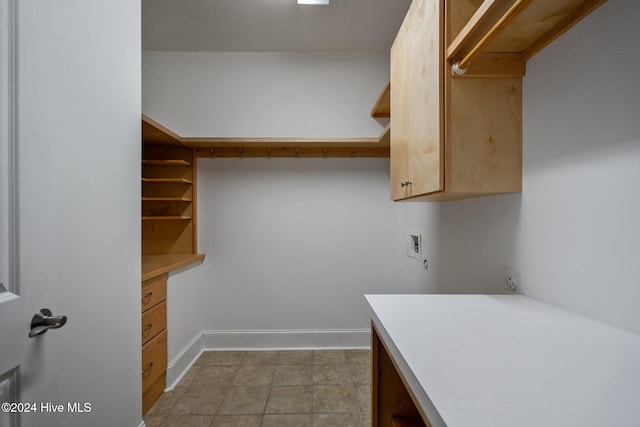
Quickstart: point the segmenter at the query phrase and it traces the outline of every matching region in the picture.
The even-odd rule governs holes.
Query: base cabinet
[[[372,326],[372,376],[371,411],[373,427],[432,427],[425,415],[421,414],[395,365],[373,325]]]
[[[141,302],[142,314],[141,332],[142,336],[141,366],[142,386],[142,411],[144,415],[163,394],[166,384],[167,354],[166,307],[166,297],[167,273],[142,282]]]

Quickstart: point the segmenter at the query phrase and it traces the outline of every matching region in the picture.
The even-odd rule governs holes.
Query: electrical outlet
[[[512,292],[516,292],[522,288],[523,280],[523,273],[521,270],[517,270],[511,267],[505,266],[503,269],[503,284],[507,291]]]
[[[417,231],[411,231],[409,237],[407,244],[407,256],[420,260],[421,260],[422,248],[421,233]]]

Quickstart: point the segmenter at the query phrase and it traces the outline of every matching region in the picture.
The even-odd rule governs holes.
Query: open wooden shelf
[[[268,138],[181,137],[148,117],[143,115],[142,119],[143,143],[164,146],[179,154],[174,147],[183,146],[192,149],[197,157],[223,158],[228,157],[277,157],[282,158],[353,157],[361,158],[372,157],[389,157],[389,140],[384,138],[367,137],[363,138],[287,138],[272,137]],[[192,165],[186,158],[157,158],[148,156],[144,158],[142,162],[143,167],[162,167],[171,168],[188,167]],[[185,181],[162,181],[158,178],[145,177],[142,182],[153,183],[189,183]]]
[[[377,118],[390,118],[390,80],[383,89],[373,107],[370,113],[372,117]]]
[[[141,180],[146,183],[169,184],[192,184],[192,180],[181,178],[144,178],[144,176]]]
[[[160,221],[169,220],[191,220],[193,216],[141,216],[142,220],[146,221],[151,220],[162,220]]]
[[[143,165],[151,166],[178,167],[188,167],[192,165],[188,162],[183,160],[149,160],[143,159],[142,162]]]
[[[205,258],[205,254],[173,254],[169,255],[142,255],[142,281],[148,280],[158,276],[197,262],[201,262]]]
[[[467,70],[465,74],[459,75],[452,70],[452,75],[456,77],[522,77],[525,72],[525,62],[605,2],[607,0],[484,0],[468,19],[456,18],[469,15],[468,6],[460,6],[451,12],[450,27],[450,34],[455,37],[446,49],[446,57],[450,65],[458,63]]]
[[[142,189],[141,201],[142,241],[142,256],[166,256],[191,257],[197,254],[197,214],[196,198],[197,164],[194,150],[183,143],[181,137],[145,116],[142,116],[142,173],[141,177]]]
[[[184,143],[196,150],[197,157],[225,158],[232,157],[276,157],[280,158],[291,157],[305,158],[324,157],[389,157],[389,142],[378,138],[183,138]]]
[[[380,141],[386,143],[384,144],[389,144],[390,142],[391,124],[389,123],[385,128],[381,134],[379,138]]]
[[[152,201],[162,202],[166,201],[175,202],[191,202],[193,198],[181,197],[142,197],[142,201],[149,201],[154,202]]]

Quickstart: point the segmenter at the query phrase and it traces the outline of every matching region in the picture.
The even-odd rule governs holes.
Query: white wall
[[[417,261],[413,263],[402,255],[404,242],[398,206],[388,201],[388,159],[200,159],[199,164],[199,205],[200,249],[208,255],[203,267],[205,312],[204,324],[212,330],[336,330],[369,328],[369,315],[363,293],[423,292],[427,290],[427,278]],[[412,271],[419,280],[408,280],[407,271]]]
[[[355,137],[378,136],[383,128],[368,114],[388,78],[388,54],[302,53],[167,52],[143,52],[143,112],[182,136],[291,137]]]
[[[204,345],[217,345],[220,331],[255,331],[246,343],[268,335],[267,345],[278,345],[278,332],[322,330],[335,337],[345,332],[347,342],[359,335],[368,344],[369,315],[363,295],[367,292],[423,292],[434,286],[435,268],[425,272],[420,263],[403,255],[408,231],[403,219],[409,218],[425,232],[429,226],[423,205],[395,205],[388,200],[388,159],[205,159],[199,159],[199,250],[208,256],[201,268],[199,298],[190,307],[182,294],[169,301],[170,358],[179,353],[180,346],[193,338],[184,323],[193,323],[193,310],[202,312],[201,328],[214,337]],[[388,78],[388,54],[207,53],[144,52],[143,57],[143,112],[183,136],[292,136],[347,137],[377,136],[383,129],[368,113]],[[170,290],[176,280],[184,281],[179,273],[170,278]],[[314,334],[312,342],[329,343]],[[180,293],[183,285],[175,285],[175,293]]]
[[[610,0],[570,31],[529,61],[524,82],[524,165],[522,194],[441,204],[441,284],[448,290],[456,290],[462,283],[479,283],[478,289],[500,291],[501,266],[508,265],[524,270],[523,293],[607,322],[640,334],[640,277],[637,266],[640,255],[640,193],[637,188],[640,181],[640,56],[640,40],[637,35],[637,18],[640,14],[640,2]]]

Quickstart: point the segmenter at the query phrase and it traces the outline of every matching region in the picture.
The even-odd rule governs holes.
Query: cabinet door
[[[444,92],[442,82],[443,41],[441,32],[443,28],[443,0],[414,0],[411,5],[391,49],[391,193],[394,200],[418,196],[444,190],[444,162],[444,131],[443,96]]]

